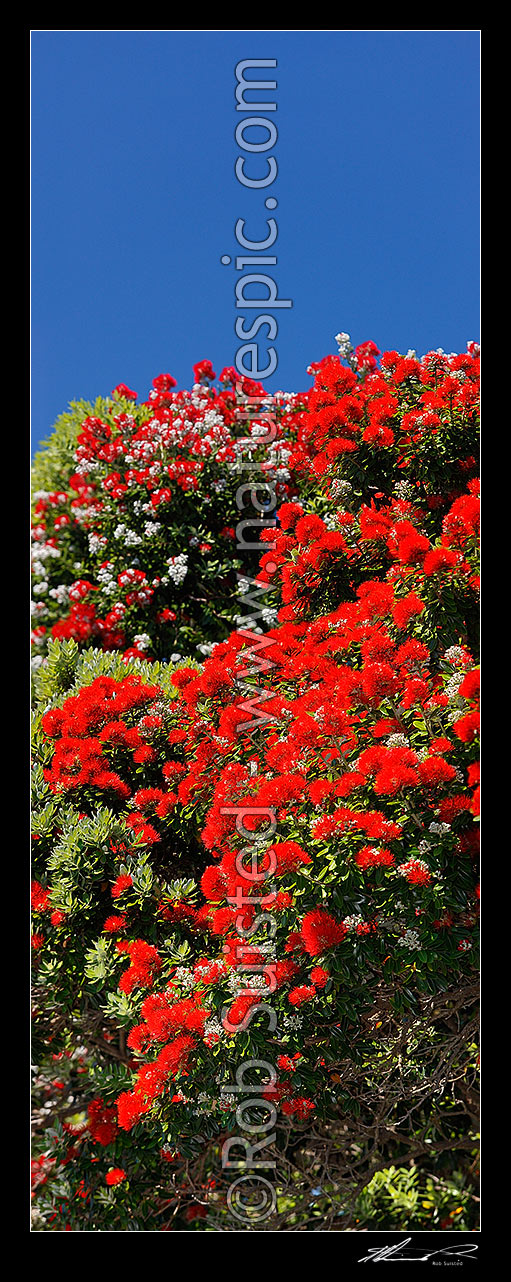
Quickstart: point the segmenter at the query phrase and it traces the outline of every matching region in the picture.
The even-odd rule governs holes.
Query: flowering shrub
[[[264,392],[261,385],[247,379],[237,380],[234,369],[222,370],[218,392],[213,387],[214,372],[209,361],[195,367],[195,382],[191,391],[175,391],[175,381],[168,373],[155,378],[148,402],[136,405],[136,393],[119,384],[109,401],[78,402],[58,422],[50,448],[37,456],[34,469],[33,548],[33,625],[34,667],[41,665],[50,639],[74,639],[79,646],[92,645],[144,658],[201,657],[231,626],[235,609],[236,570],[242,563],[235,546],[235,527],[240,516],[234,500],[239,479],[231,466],[241,455],[247,427],[244,399]],[[285,423],[297,398],[281,397],[278,418],[285,420],[266,462],[267,476],[275,482],[279,498],[287,492]],[[252,424],[251,453],[257,452],[257,425]]]
[[[448,1192],[431,1203],[434,1228],[462,1201],[464,1228],[474,1223],[470,1187],[475,1151],[476,988],[478,757],[476,396],[478,353],[397,357],[366,344],[354,354],[340,335],[341,354],[313,365],[314,388],[289,402],[286,493],[278,501],[278,528],[263,529],[260,566],[247,617],[200,662],[146,662],[128,637],[88,650],[58,622],[36,678],[33,916],[36,1090],[53,1102],[42,1119],[34,1175],[38,1229],[63,1231],[212,1231],[236,1228],[229,1191],[256,1139],[277,1197],[266,1229],[347,1228],[360,1224],[362,1190],[390,1165],[420,1163],[426,1185],[432,1170]],[[152,599],[137,604],[157,647]],[[259,1097],[240,1107],[240,1079]]]

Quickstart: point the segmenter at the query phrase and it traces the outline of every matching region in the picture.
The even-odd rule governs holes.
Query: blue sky
[[[71,399],[107,394],[122,381],[146,399],[154,375],[169,371],[181,386],[191,386],[195,361],[210,358],[216,371],[233,363],[241,341],[235,334],[235,282],[243,273],[219,259],[241,253],[233,235],[237,218],[245,218],[248,238],[263,238],[266,218],[275,217],[279,236],[269,254],[277,256],[277,266],[254,268],[274,276],[280,298],[293,300],[293,307],[276,310],[278,368],[264,383],[269,391],[309,387],[308,364],[335,350],[334,334],[347,330],[356,344],[372,338],[380,349],[465,350],[467,340],[479,337],[479,31],[32,31],[32,413],[34,450]],[[275,122],[279,136],[270,152],[246,158],[246,173],[265,174],[268,153],[278,161],[278,176],[267,190],[248,190],[236,178],[235,65],[244,59],[277,58],[277,70],[258,73],[277,80]],[[279,201],[272,215],[263,206],[268,195]],[[267,135],[255,129],[245,139],[256,143]]]

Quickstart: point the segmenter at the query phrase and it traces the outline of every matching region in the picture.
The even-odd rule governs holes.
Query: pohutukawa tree
[[[34,1225],[37,1231],[339,1231],[364,1228],[472,1228],[476,1221],[478,820],[478,347],[460,355],[379,353],[371,342],[355,350],[341,334],[338,352],[311,366],[312,389],[274,399],[271,444],[264,413],[240,415],[230,370],[216,392],[209,362],[197,366],[192,392],[176,392],[168,375],[158,377],[148,402],[139,407],[129,389],[117,387],[112,402],[73,406],[36,462],[35,532],[34,929]],[[240,517],[271,512],[250,557],[234,536]],[[252,383],[244,396],[264,394]]]

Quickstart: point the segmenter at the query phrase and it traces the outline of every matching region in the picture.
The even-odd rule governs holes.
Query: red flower
[[[302,1004],[311,1000],[316,996],[316,987],[313,985],[309,986],[305,986],[297,987],[291,990],[288,995],[288,1000],[292,1006],[301,1006]]]
[[[31,884],[31,901],[33,912],[44,912],[48,910],[49,906],[49,893],[39,882],[34,880]]]
[[[453,724],[453,731],[462,742],[469,743],[478,736],[480,721],[480,716],[478,711],[474,710],[465,716],[456,720]]]
[[[115,1107],[105,1108],[102,1097],[91,1101],[88,1107],[89,1127],[89,1131],[93,1140],[104,1146],[106,1146],[114,1141],[118,1133],[118,1129],[116,1121],[116,1112]]]
[[[203,360],[193,366],[194,377],[195,383],[204,382],[208,382],[214,379],[216,376],[210,360]]]
[[[460,685],[458,693],[468,699],[477,699],[479,695],[480,679],[480,672],[479,668],[475,668],[467,673]]]
[[[125,384],[121,383],[114,388],[112,392],[112,396],[117,397],[123,397],[130,400],[137,400],[137,393],[128,388]]]
[[[320,989],[324,987],[330,977],[328,971],[321,967],[314,967],[311,971],[310,977],[314,985]]]
[[[422,612],[425,607],[424,603],[414,590],[405,596],[399,599],[395,604],[392,611],[393,618],[396,625],[400,630],[404,629],[412,618]]]
[[[166,374],[162,374],[156,377],[152,381],[152,386],[159,395],[164,396],[171,392],[172,388],[176,386],[176,380],[168,373]]]
[[[428,867],[424,861],[412,858],[407,862],[400,865],[397,870],[400,875],[404,876],[409,883],[421,886],[425,886],[430,884],[432,880],[432,875]]]
[[[120,897],[125,890],[132,886],[133,882],[132,877],[128,874],[120,874],[111,887],[111,895],[113,899]]]
[[[103,927],[103,931],[109,933],[117,933],[121,932],[125,929],[127,920],[126,915],[117,915],[119,916],[111,915],[105,921]]]
[[[304,947],[309,955],[316,956],[343,940],[348,932],[342,922],[338,922],[325,910],[318,908],[307,913],[302,922],[301,935]]]
[[[380,866],[387,867],[393,867],[395,863],[395,859],[391,851],[383,847],[373,847],[366,844],[355,856],[354,862],[362,869],[367,869]]]

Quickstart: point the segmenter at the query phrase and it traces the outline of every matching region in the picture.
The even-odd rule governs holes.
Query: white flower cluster
[[[130,449],[130,453],[125,455],[125,463],[131,466],[134,462],[149,464],[154,455],[156,444],[154,440],[147,440],[132,442]],[[147,426],[154,427],[154,420]]]
[[[49,596],[57,601],[59,605],[63,605],[67,604],[70,595],[68,585],[61,584],[49,590]]]
[[[126,546],[140,546],[143,542],[142,537],[136,534],[136,532],[126,527],[123,523],[119,523],[114,531],[114,537],[117,539],[121,539]]]
[[[440,835],[444,835],[451,830],[451,825],[446,823],[442,823],[432,822],[429,826],[429,831],[436,834]]]
[[[192,970],[186,967],[180,966],[175,970],[174,978],[180,983],[182,987],[188,990],[194,988],[195,984],[194,976]]]
[[[323,519],[326,529],[330,531],[335,531],[338,526],[338,516],[337,512],[325,515]]]
[[[188,558],[186,554],[182,553],[175,556],[172,556],[167,559],[168,573],[167,575],[162,576],[162,583],[167,583],[171,580],[178,587],[184,580],[188,571]]]
[[[50,559],[60,558],[61,552],[50,544],[42,544],[34,549],[32,560],[33,572],[36,577],[40,577],[44,575],[45,571],[45,562]]]
[[[250,431],[252,436],[256,438],[261,437],[267,436],[268,432],[268,422],[259,422],[253,421],[250,425]]]
[[[252,440],[249,438],[239,438],[233,442],[232,447],[235,454],[243,455],[245,452],[250,456],[257,448],[257,439]]]
[[[267,990],[267,984],[264,975],[260,974],[245,974],[239,977],[234,971],[229,977],[227,982],[230,991],[236,994],[247,990],[254,991]]]
[[[97,571],[97,579],[101,589],[105,595],[116,595],[118,591],[118,585],[116,579],[112,573],[113,567],[112,563],[108,563]]]
[[[334,336],[339,348],[339,355],[351,362],[352,354],[354,349],[349,334],[345,332],[340,332]]]
[[[352,915],[345,918],[343,922],[344,925],[348,931],[353,930],[359,925],[363,922],[363,917],[359,914],[357,915]]]
[[[352,486],[350,482],[336,477],[331,484],[331,494],[333,498],[339,499],[347,502],[352,493]]]
[[[100,469],[101,465],[101,461],[94,459],[79,459],[76,464],[76,472],[80,475],[86,475],[94,472]],[[73,456],[77,461],[77,453]]]
[[[420,948],[420,940],[417,932],[411,929],[407,929],[402,937],[398,941],[398,946],[407,948],[411,950],[416,950]]]
[[[463,672],[459,673],[459,672],[450,677],[444,688],[443,693],[447,696],[450,701],[457,699],[459,694],[459,688],[464,677]]]
[[[418,851],[419,855],[426,855],[432,848],[432,844],[425,839],[422,839],[418,845]]]
[[[140,649],[144,650],[148,649],[151,644],[151,639],[149,635],[144,633],[140,634],[136,634],[134,637],[134,644]]]
[[[408,738],[404,735],[400,733],[393,734],[385,741],[386,747],[391,748],[401,747],[408,748],[410,746]]]
[[[89,551],[93,555],[102,550],[107,544],[107,538],[90,532],[88,536]]]
[[[207,1041],[212,1038],[216,1040],[216,1038],[221,1036],[224,1032],[222,1024],[215,1016],[207,1020],[204,1026],[204,1040]]]
[[[399,500],[404,501],[411,500],[414,495],[414,489],[410,482],[402,479],[401,481],[397,482],[394,488],[394,496]]]
[[[465,666],[466,660],[466,653],[460,646],[454,646],[445,651],[444,658],[449,662],[461,666]]]

